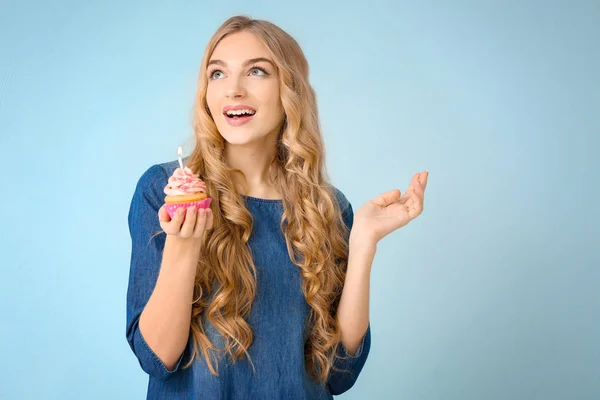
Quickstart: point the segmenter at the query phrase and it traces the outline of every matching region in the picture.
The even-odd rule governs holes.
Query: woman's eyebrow
[[[251,59],[245,61],[243,65],[246,66],[256,63],[261,62],[267,62],[271,64],[274,68],[274,64],[270,59],[263,57],[260,57]],[[227,63],[221,60],[217,59],[214,59],[209,61],[208,66],[215,64],[216,65],[227,66]]]

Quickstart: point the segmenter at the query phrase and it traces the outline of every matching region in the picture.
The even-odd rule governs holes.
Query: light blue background
[[[356,385],[342,399],[600,399],[600,289],[599,166],[600,136],[600,2],[534,1],[323,2],[209,1],[127,2],[95,0],[86,2],[0,1],[0,165],[5,174],[1,188],[2,254],[0,355],[0,399],[144,399],[147,379],[125,341],[125,301],[130,251],[126,217],[136,181],[151,164],[175,159],[178,144],[190,152],[190,117],[200,60],[209,37],[225,19],[238,12],[273,21],[297,38],[311,64],[311,81],[317,91],[331,177],[357,208],[368,199],[393,188],[405,190],[414,172],[430,170],[424,214],[380,243],[372,274],[371,305],[373,344],[369,360]]]

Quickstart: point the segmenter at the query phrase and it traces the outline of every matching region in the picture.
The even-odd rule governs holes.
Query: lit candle
[[[183,170],[184,168],[182,160],[182,152],[183,154],[182,148],[180,145],[178,148],[178,156],[180,168]]]

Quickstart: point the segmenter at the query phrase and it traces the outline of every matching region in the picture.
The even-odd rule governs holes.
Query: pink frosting
[[[198,174],[194,174],[187,166],[184,169],[178,168],[174,171],[171,177],[169,177],[168,182],[164,190],[164,194],[171,196],[184,195],[188,195],[200,192],[206,192],[206,183],[199,178]]]

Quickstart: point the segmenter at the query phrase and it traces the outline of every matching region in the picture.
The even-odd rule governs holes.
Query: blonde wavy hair
[[[233,363],[245,355],[251,360],[247,350],[253,341],[253,332],[247,321],[256,292],[256,269],[248,245],[253,225],[252,217],[235,185],[233,175],[242,172],[228,167],[224,160],[225,141],[218,131],[207,105],[207,64],[215,48],[225,36],[242,31],[250,32],[265,44],[278,70],[281,99],[285,116],[277,143],[276,155],[269,166],[275,189],[283,196],[283,213],[280,225],[285,237],[290,260],[301,269],[303,293],[310,308],[310,333],[305,349],[306,368],[313,379],[327,382],[340,341],[339,327],[335,316],[346,274],[348,254],[348,229],[344,223],[334,187],[329,183],[325,169],[324,145],[320,131],[315,93],[308,81],[308,63],[298,43],[287,33],[272,23],[243,16],[235,16],[223,22],[207,45],[202,61],[194,107],[193,126],[196,142],[187,164],[206,181],[208,194],[213,198],[212,207],[214,219],[213,228],[205,233],[204,256],[199,258],[195,283],[191,325],[194,352],[184,367],[189,367],[201,351],[213,376],[218,374],[211,357],[218,351],[229,354]],[[201,317],[202,313],[226,341],[223,349],[216,348],[207,335]]]

